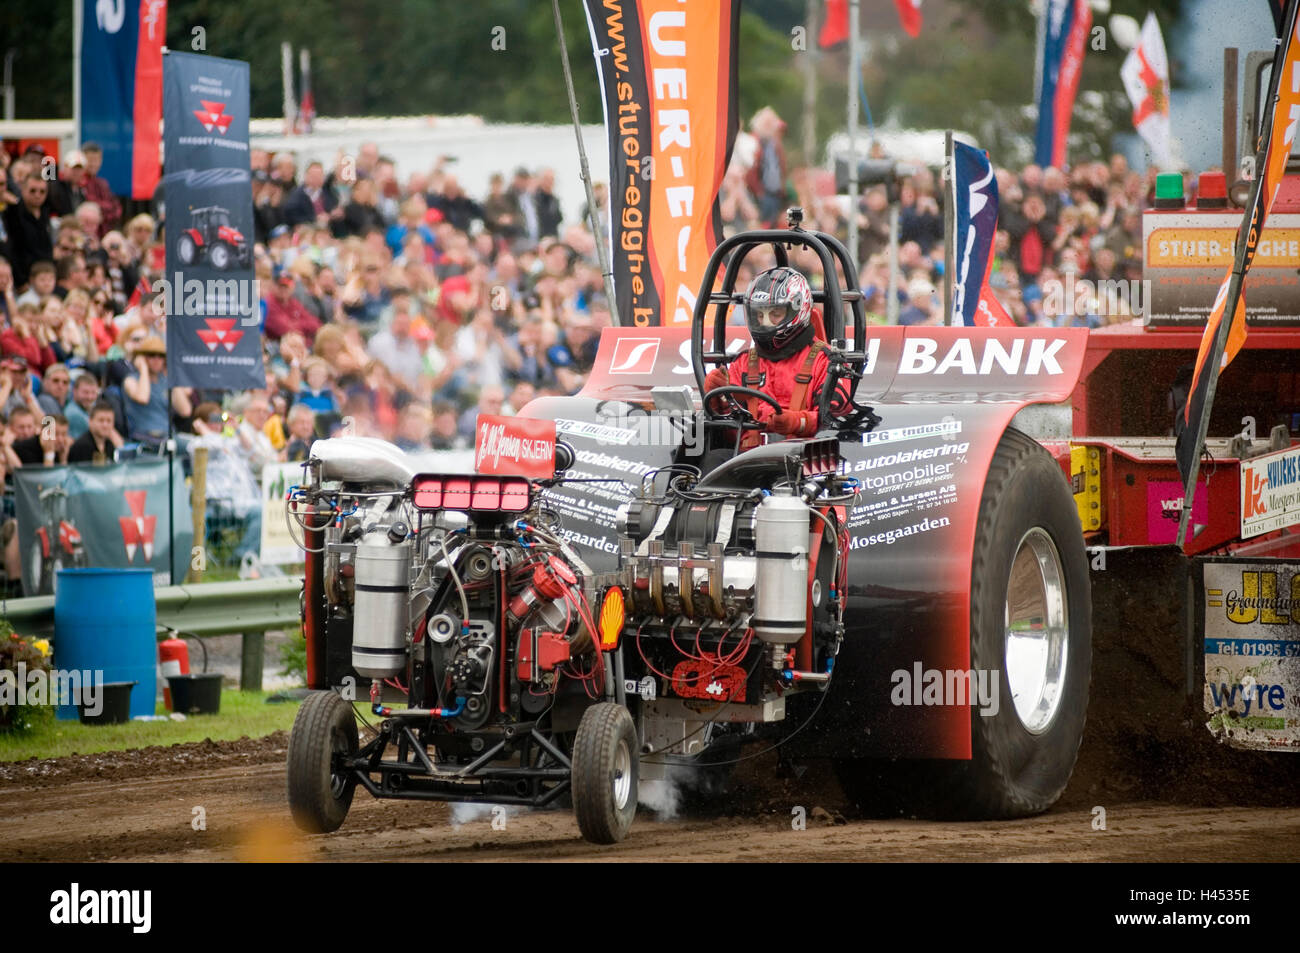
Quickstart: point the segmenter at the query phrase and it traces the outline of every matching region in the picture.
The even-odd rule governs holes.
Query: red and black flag
[[[613,311],[616,324],[646,326],[690,323],[700,278],[709,258],[723,236],[718,197],[739,124],[737,64],[740,0],[685,4],[674,0],[583,0],[600,78],[610,161],[610,235],[615,301]]]
[[[1259,238],[1282,181],[1298,128],[1294,117],[1300,113],[1300,39],[1297,34],[1300,0],[1288,0],[1285,23],[1286,28],[1276,53],[1256,157],[1257,173],[1236,242],[1234,264],[1221,285],[1204,332],[1176,446],[1177,463],[1187,489],[1180,543],[1183,537],[1202,446],[1205,439],[1217,378],[1243,347],[1247,332],[1243,283],[1256,255]]]

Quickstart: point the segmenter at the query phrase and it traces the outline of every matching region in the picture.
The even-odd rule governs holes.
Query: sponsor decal
[[[987,376],[997,371],[1009,375],[1061,375],[1063,371],[1057,356],[1067,343],[1065,338],[1035,338],[1028,340],[1017,338],[1006,342],[994,337],[977,340],[958,338],[939,356],[939,341],[923,337],[909,337],[904,342],[898,373],[902,375],[943,375],[955,372],[962,375]]]
[[[1242,503],[1241,512],[1241,537],[1247,538],[1300,524],[1300,447],[1242,461],[1241,467]]]
[[[899,540],[916,534],[946,527],[952,524],[948,517],[939,517],[932,519],[928,517],[918,522],[872,535],[855,537],[851,544],[851,549],[857,549],[879,544],[888,545],[892,544]]]
[[[546,479],[554,474],[556,435],[555,421],[480,414],[477,419],[475,449],[475,472],[488,475],[512,475]]]
[[[1203,701],[1210,731],[1234,747],[1257,750],[1300,749],[1300,707],[1296,701],[1300,681],[1300,562],[1291,559],[1266,562],[1205,562],[1202,567],[1203,579],[1205,679]]]
[[[561,418],[557,418],[555,424],[558,432],[589,439],[599,442],[624,445],[635,441],[636,429],[615,427],[592,422]]]
[[[1152,544],[1164,544],[1176,542],[1178,527],[1184,503],[1184,489],[1182,483],[1175,481],[1150,481],[1147,485],[1147,508],[1148,542]],[[1206,526],[1209,520],[1209,493],[1208,482],[1200,481],[1193,501],[1192,526]]]
[[[902,428],[896,428],[869,432],[863,435],[861,442],[865,445],[887,442],[895,442],[935,436],[950,436],[961,432],[962,425],[960,420],[946,420],[935,423]],[[938,452],[938,447],[928,452],[932,455]]]
[[[609,374],[647,374],[653,372],[661,341],[657,338],[630,337],[617,339],[608,370]]]

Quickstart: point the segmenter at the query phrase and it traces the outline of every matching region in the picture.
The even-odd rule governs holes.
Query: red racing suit
[[[761,390],[776,399],[786,411],[778,415],[770,405],[756,399],[743,399],[753,416],[770,430],[796,437],[810,437],[819,430],[817,404],[825,382],[829,361],[823,342],[815,341],[784,360],[771,360],[759,355],[756,348],[732,361],[726,368],[718,367],[710,371],[705,380],[705,392],[727,384]],[[741,445],[746,446],[757,442],[757,433],[751,433]],[[841,388],[847,397],[848,383],[842,381]]]

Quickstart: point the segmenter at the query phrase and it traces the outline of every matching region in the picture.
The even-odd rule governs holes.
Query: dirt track
[[[569,811],[510,813],[499,831],[486,810],[456,825],[447,805],[377,801],[360,791],[344,828],[333,835],[305,838],[291,828],[285,803],[284,733],[265,739],[0,765],[0,861],[445,860],[720,860],[1213,861],[1229,857],[1292,862],[1300,853],[1300,807],[1207,807],[1096,798],[1085,791],[1068,792],[1061,805],[1042,817],[1012,822],[955,824],[913,820],[844,820],[842,799],[826,771],[814,764],[799,781],[773,777],[774,764],[755,763],[754,777],[762,776],[763,797],[724,799],[737,816],[694,816],[665,820],[643,808],[626,843],[603,849],[581,842]],[[791,809],[814,789],[823,793],[801,801],[808,814],[807,830],[793,831]],[[1093,804],[1106,807],[1106,831],[1093,830]],[[203,807],[207,830],[192,829],[195,807]]]

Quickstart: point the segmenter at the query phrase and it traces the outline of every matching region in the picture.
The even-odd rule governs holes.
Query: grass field
[[[53,709],[41,709],[31,729],[21,732],[0,732],[0,761],[14,761],[121,750],[206,740],[233,740],[245,736],[256,738],[291,727],[299,702],[266,703],[268,693],[223,690],[219,715],[189,715],[185,721],[141,722],[102,726],[84,725],[77,721],[55,720]],[[160,704],[158,714],[166,714]]]

